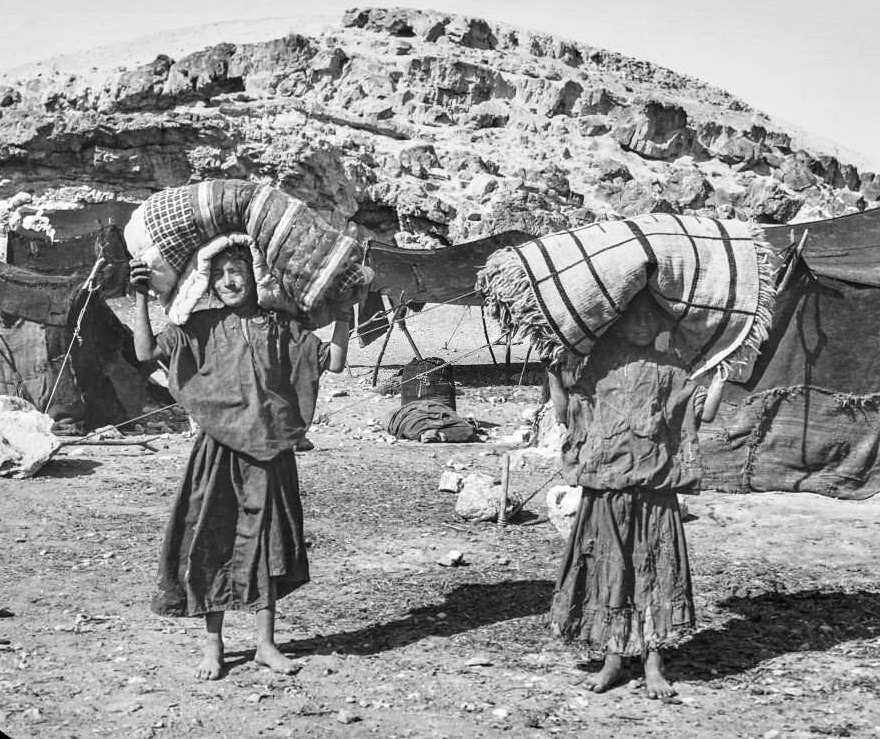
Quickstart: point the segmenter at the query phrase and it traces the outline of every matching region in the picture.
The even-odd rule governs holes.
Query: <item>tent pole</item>
[[[494,367],[498,365],[492,346],[492,342],[489,336],[488,328],[486,320],[484,306],[481,304],[480,308],[481,312],[481,317],[484,335]]]
[[[400,328],[407,340],[415,356],[415,358],[421,361],[423,358],[408,329],[405,321],[406,309],[404,306],[404,310],[401,313],[399,324]]]
[[[809,232],[809,230],[805,229],[798,245],[795,249],[788,264],[784,275],[777,288],[777,294],[781,293],[787,286],[791,279],[794,273],[795,267],[802,257],[802,254],[804,250]]]
[[[378,373],[381,366],[382,360],[391,336],[392,331],[400,312],[405,309],[405,304],[398,304],[394,309],[388,329],[383,338],[383,342],[378,355],[376,361],[372,376],[372,387],[376,387],[378,379]]]

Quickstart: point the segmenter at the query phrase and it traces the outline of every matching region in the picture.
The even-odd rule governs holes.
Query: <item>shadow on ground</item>
[[[101,466],[101,462],[97,460],[76,459],[66,458],[54,458],[45,464],[37,473],[39,477],[66,478],[74,478],[82,476],[94,474],[95,470]]]
[[[520,580],[486,584],[466,584],[455,588],[440,602],[412,610],[405,617],[355,630],[288,642],[278,646],[282,651],[293,654],[329,654],[335,651],[342,654],[369,655],[402,647],[431,636],[449,636],[499,622],[531,616],[546,612],[554,585],[550,580]]]
[[[880,593],[867,591],[847,592],[806,590],[792,593],[767,593],[751,597],[731,597],[718,604],[736,614],[721,626],[701,631],[670,655],[670,672],[674,678],[706,681],[743,672],[765,661],[784,654],[808,651],[823,651],[845,642],[878,638],[880,634]],[[880,657],[880,648],[874,648]]]

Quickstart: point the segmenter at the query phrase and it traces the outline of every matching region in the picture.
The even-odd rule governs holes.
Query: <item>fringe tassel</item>
[[[778,255],[766,239],[763,229],[758,224],[752,224],[752,236],[757,260],[758,278],[758,297],[755,316],[751,328],[740,345],[719,364],[736,377],[738,365],[748,367],[752,365],[760,351],[762,345],[767,339],[772,325],[776,301],[776,278],[780,263]]]
[[[500,323],[502,330],[511,332],[514,336],[528,339],[542,358],[552,362],[557,360],[565,353],[560,341],[547,322],[539,306],[525,269],[520,258],[513,247],[506,247],[491,254],[484,267],[478,274],[475,289],[482,293],[489,314]]]

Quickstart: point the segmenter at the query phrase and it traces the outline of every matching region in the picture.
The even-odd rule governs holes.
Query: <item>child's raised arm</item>
[[[327,366],[327,371],[335,373],[339,373],[345,368],[349,343],[349,328],[353,315],[353,310],[349,309],[339,311],[335,317],[333,333],[330,343],[330,353],[329,362]]]
[[[142,260],[132,259],[130,263],[130,283],[136,295],[136,300],[133,329],[135,352],[138,360],[143,362],[158,359],[160,355],[152,329],[149,316],[147,291],[149,285],[150,269]]]
[[[722,398],[724,385],[729,373],[720,366],[708,388],[705,402],[701,416],[701,420],[705,422],[710,422],[714,419],[720,404]]]
[[[548,368],[547,372],[548,376],[548,383],[549,395],[552,402],[557,423],[563,424],[567,424],[568,394],[563,382],[560,372],[554,368]]]

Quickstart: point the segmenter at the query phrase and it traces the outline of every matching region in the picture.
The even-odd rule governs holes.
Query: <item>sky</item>
[[[811,133],[842,158],[874,171],[880,171],[880,100],[878,78],[880,71],[880,1],[874,0],[561,0],[400,0],[397,5],[467,14],[544,31],[653,62],[724,88],[780,122]],[[339,18],[356,0],[156,0],[132,4],[117,0],[0,0],[0,71],[53,56],[141,38],[148,34],[209,23],[278,18],[278,35],[298,30],[291,17],[301,16],[304,32],[314,32],[317,19]],[[276,28],[270,21],[263,28]],[[363,6],[383,4],[364,2]]]

